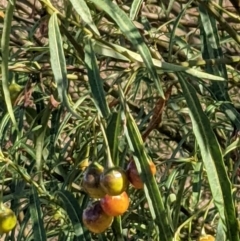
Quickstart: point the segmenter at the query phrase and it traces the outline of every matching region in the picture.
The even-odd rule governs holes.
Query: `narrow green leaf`
[[[127,140],[131,150],[133,151],[134,157],[138,172],[139,172],[144,183],[144,190],[148,203],[152,217],[154,221],[157,225],[159,229],[160,240],[167,241],[173,240],[173,235],[170,229],[170,226],[168,221],[166,212],[161,195],[160,193],[155,179],[151,172],[149,164],[149,159],[144,149],[144,144],[142,140],[141,135],[135,122],[131,114],[127,111],[126,116],[127,125],[126,134]]]
[[[201,195],[202,177],[202,172],[203,166],[202,162],[197,162],[194,166],[194,171],[192,181],[192,191],[193,189],[192,199],[191,208],[194,210],[199,202]]]
[[[129,58],[126,57],[115,50],[114,50],[108,46],[106,45],[104,45],[97,41],[93,40],[91,41],[95,44],[93,44],[93,48],[95,53],[100,55],[109,57],[114,58],[120,60],[129,61]]]
[[[100,34],[97,28],[92,19],[92,17],[89,9],[85,1],[83,0],[70,0],[73,6],[77,13],[81,16],[83,21],[98,35],[100,36]]]
[[[18,230],[17,240],[15,241],[19,241],[26,240],[24,237],[24,231],[27,230],[27,227],[29,223],[30,217],[31,219],[30,211],[28,208],[26,212],[25,212],[23,220],[21,221],[21,225],[19,231]]]
[[[224,152],[224,156],[225,156],[232,151],[238,148],[240,148],[240,139],[238,138],[228,146],[226,148]]]
[[[86,240],[87,241],[91,241],[91,238],[89,232],[85,229],[83,225],[82,218],[83,208],[80,208],[78,201],[76,199],[71,192],[64,190],[60,191],[59,190],[56,194],[60,199],[72,223],[75,233],[77,240],[82,241]]]
[[[57,129],[57,132],[55,133],[54,144],[55,146],[57,142],[61,133],[62,133],[70,118],[71,117],[70,114],[67,114],[61,121],[60,125]],[[75,108],[76,107],[79,105],[81,105],[83,102],[87,97],[88,96],[84,96],[80,98],[79,99],[76,103],[75,103],[73,107]],[[82,124],[84,124],[83,121]],[[60,116],[60,113],[59,114]]]
[[[15,6],[15,0],[12,0],[12,3],[10,0],[8,3],[5,15],[4,22],[1,39],[1,54],[2,59],[1,63],[2,85],[4,97],[8,112],[15,129],[18,130],[18,129],[12,106],[10,94],[8,86],[9,76],[9,72],[8,68],[9,62],[9,48],[10,34],[12,23],[13,13]]]
[[[168,58],[169,62],[172,62],[172,52],[175,38],[175,34],[176,30],[179,25],[181,19],[185,13],[188,8],[189,5],[191,5],[192,1],[188,1],[188,2],[184,7],[180,13],[178,15],[173,24],[173,27],[171,31],[170,36],[169,49]],[[172,4],[175,2],[173,1],[171,3]],[[167,12],[169,11],[166,12],[168,13],[171,11]],[[169,5],[170,8],[170,3]]]
[[[200,4],[199,9],[201,21],[201,33],[202,49],[202,53],[203,59],[214,59],[223,58],[224,56],[221,48],[217,25],[216,20],[209,13],[206,9],[205,6]],[[212,97],[219,101],[226,101],[231,102],[227,89],[228,82],[221,82],[215,81],[217,82],[212,82],[210,88]],[[235,126],[240,130],[240,114],[231,103],[223,103],[220,107],[225,113]],[[214,75],[223,77],[223,78],[227,79],[227,72],[225,64],[214,65],[206,64],[206,72]]]
[[[5,136],[6,131],[5,131],[7,128],[10,122],[10,117],[9,113],[7,113],[3,116],[1,116],[0,129],[0,151],[1,149],[5,138],[4,134]]]
[[[39,240],[43,241],[47,240],[46,234],[43,221],[43,217],[41,207],[40,201],[35,187],[32,187],[32,193],[30,197],[30,213],[33,224],[33,232],[34,240]]]
[[[184,169],[182,165],[179,171],[180,172],[182,177],[181,180],[179,180],[178,188],[174,207],[175,207],[173,212],[172,215],[173,218],[172,219],[174,231],[175,229],[176,231],[179,225],[179,224],[181,209],[181,204],[183,203],[184,193],[188,176],[189,171],[191,166],[190,164],[186,164]],[[176,176],[177,172],[173,171],[170,175],[175,174],[174,178],[173,181],[176,181],[175,176]],[[170,186],[169,184],[169,191],[172,187],[172,183],[173,184],[172,182]]]
[[[100,76],[100,75],[95,54],[94,53],[91,41],[89,38],[86,38],[85,47],[84,45],[85,57],[85,62],[88,72],[89,83],[90,85],[91,91],[97,106],[101,112],[102,116],[106,118],[108,118],[108,117],[110,113],[105,97],[105,95],[103,87],[103,82]]]
[[[152,58],[153,64],[155,68],[156,66],[157,72],[162,73],[163,71],[176,72],[180,71],[184,71],[190,75],[194,76],[199,78],[212,80],[215,81],[226,81],[226,79],[225,78],[200,71],[194,68],[185,67],[165,62]],[[107,49],[107,52],[103,51],[101,52],[105,57],[104,53],[112,54],[110,55],[105,55],[108,56],[114,56],[114,58],[123,59],[123,57],[122,56],[124,56],[130,61],[136,61],[140,63],[144,63],[142,56],[130,50],[119,45],[104,41],[100,39],[96,40],[92,40],[92,41],[97,47],[96,46],[97,52],[99,48]],[[122,55],[120,56],[116,54],[116,52]]]
[[[118,217],[114,217],[114,220],[112,224],[112,228],[115,238],[116,241],[123,241],[125,240],[123,236],[122,224],[121,220],[121,216],[116,216]]]
[[[36,149],[36,165],[38,172],[40,176],[40,180],[43,181],[42,178],[42,168],[44,163],[43,162],[44,158],[43,157],[43,150],[45,139],[45,134],[48,127],[48,122],[51,114],[51,110],[47,107],[43,112],[42,114],[41,123],[41,128],[39,131],[39,133],[36,139],[35,147]]]
[[[75,49],[78,53],[78,58],[80,61],[78,62],[84,63],[83,58],[84,60],[84,55],[83,48],[79,42],[75,40],[74,35],[73,37],[70,31],[69,33],[69,30],[62,24],[61,26],[61,30],[63,34],[64,34]]]
[[[106,132],[107,137],[112,159],[114,164],[117,166],[119,165],[119,138],[121,127],[121,112],[116,113],[115,111],[112,115],[107,127]]]
[[[182,73],[177,73],[183,92],[185,98],[190,111],[190,115],[193,127],[193,131],[197,140],[200,150],[203,161],[207,174],[214,202],[218,210],[220,218],[224,226],[224,229],[230,241],[239,241],[238,224],[235,214],[235,210],[233,201],[232,190],[231,184],[225,168],[221,151],[219,144],[214,133],[212,129],[209,121],[207,117],[203,111],[197,96],[194,88],[186,81]]]
[[[60,232],[60,233],[57,240],[66,241],[72,241],[73,239],[72,234],[69,229],[69,231],[65,230],[67,231],[64,231]]]
[[[218,33],[218,31],[215,19],[212,17],[202,5],[200,5],[199,8],[201,20],[201,33],[203,46],[202,49],[202,53],[203,59],[213,59],[222,58],[223,56],[222,50],[220,45],[220,41]],[[213,82],[211,88],[213,91],[213,93],[217,99],[222,100],[229,100],[226,89],[227,83],[228,82]],[[227,78],[226,66],[222,64],[220,65],[211,65],[207,64],[206,67],[207,72],[215,75],[224,77],[226,80]]]
[[[66,67],[66,62],[64,53],[63,48],[62,39],[59,28],[58,22],[57,13],[53,13],[50,18],[48,27],[49,29],[48,33],[49,37],[50,59],[51,65],[53,72],[55,80],[57,84],[58,93],[60,100],[72,115],[79,119],[80,119],[80,116],[75,112],[71,108],[67,94],[68,88],[68,83]]]
[[[137,19],[136,18],[141,8],[143,1],[144,0],[134,0],[131,5],[130,12],[129,16],[131,20]]]
[[[162,97],[165,98],[164,95],[156,69],[154,67],[151,55],[149,50],[144,42],[144,41],[138,30],[123,10],[122,10],[115,4],[112,1],[108,0],[90,0],[94,3],[111,17],[119,27],[120,29],[130,41],[133,45],[135,47],[136,47],[142,57],[143,60],[156,85],[157,89]]]
[[[175,1],[176,0],[171,0],[169,1],[168,2],[168,6],[165,12],[165,13],[168,19],[170,13],[173,8]],[[165,8],[164,4],[162,2],[162,6]]]
[[[221,219],[218,224],[217,229],[216,237],[215,241],[225,241],[227,240],[226,237],[225,225],[221,222]]]
[[[62,102],[64,93],[68,87],[66,69],[66,65],[65,58],[63,50],[62,40],[58,24],[57,14],[55,12],[51,17],[49,21],[49,39],[50,55],[50,59],[55,79],[57,83],[59,97]]]
[[[34,160],[36,160],[36,157],[35,148],[25,142],[24,143],[22,138],[20,143],[20,140],[18,144],[19,145],[21,149],[22,147],[26,153]],[[17,152],[17,147],[16,150]]]

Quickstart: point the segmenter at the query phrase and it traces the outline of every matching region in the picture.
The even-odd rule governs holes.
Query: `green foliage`
[[[234,1],[154,1],[66,0],[62,1],[46,0],[12,0],[0,6],[1,65],[0,78],[1,89],[0,104],[0,163],[1,201],[8,204],[18,217],[18,224],[11,232],[2,236],[0,240],[112,240],[155,240],[163,241],[182,240],[200,240],[201,235],[212,234],[219,241],[239,241],[239,150],[240,142],[238,133],[240,129],[239,84],[239,19]],[[81,186],[85,168],[94,160],[107,167],[113,163],[125,169],[132,158],[144,184],[144,190],[137,190],[130,185],[127,191],[131,201],[128,211],[120,217],[115,217],[111,227],[101,234],[92,234],[84,225],[82,218],[83,210],[93,201]],[[149,167],[150,160],[157,166],[157,175],[153,176]]]

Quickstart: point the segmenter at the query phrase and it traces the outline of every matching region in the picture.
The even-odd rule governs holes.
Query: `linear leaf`
[[[93,46],[94,52],[100,55],[109,57],[114,58],[120,60],[129,61],[129,58],[128,58],[116,51],[106,45],[102,45],[96,41],[94,41],[95,43]]]
[[[103,117],[108,118],[108,117],[110,113],[105,97],[105,95],[103,87],[102,79],[101,79],[97,63],[96,57],[94,53],[92,45],[91,40],[87,38],[86,41],[84,48],[85,54],[85,63],[87,68],[89,81],[90,86],[91,90],[92,93],[97,106],[100,110]]]
[[[220,58],[224,57],[223,56],[222,49],[221,49],[219,37],[215,19],[211,16],[209,14],[205,8],[201,5],[200,4],[199,8],[202,25],[201,24],[202,40],[203,45],[202,52],[203,59]],[[212,94],[216,99],[221,100],[230,100],[228,94],[226,90],[227,84],[226,82],[214,82],[216,83],[212,83],[211,87],[212,91]],[[206,67],[206,71],[209,73],[214,74],[218,76],[222,76],[226,79],[227,79],[227,75],[226,66],[222,64],[220,65],[211,65],[207,64]]]
[[[63,204],[66,211],[72,223],[75,233],[77,240],[82,241],[87,240],[85,241],[90,241],[91,239],[89,232],[83,228],[82,215],[83,209],[81,208],[80,207],[78,202],[71,192],[64,190],[60,191],[59,191],[55,194],[59,197]]]
[[[113,234],[114,234],[116,241],[123,241],[125,240],[123,235],[122,224],[121,216],[116,216],[118,217],[115,217],[113,222],[112,225]]]
[[[21,221],[21,225],[19,231],[18,230],[17,240],[16,239],[14,240],[19,241],[26,240],[25,238],[24,240],[24,231],[26,230],[29,223],[30,217],[31,219],[30,211],[28,208],[26,212],[25,212],[23,220]]]
[[[98,52],[100,48],[107,49],[108,52],[103,51],[99,53],[102,54],[105,56],[110,56],[110,57],[114,56],[114,57],[119,59],[123,59],[123,55],[124,56],[130,61],[138,61],[139,63],[143,63],[144,61],[141,55],[138,54],[128,49],[121,46],[98,39],[97,41],[93,40],[94,45],[93,49],[95,47]],[[212,80],[215,81],[226,81],[226,79],[225,78],[200,71],[194,68],[185,67],[165,62],[152,58],[153,64],[159,72],[168,71],[173,72],[184,71],[188,74],[199,78]],[[122,55],[121,57],[117,55],[116,52]],[[104,55],[104,54],[108,53],[108,55]]]
[[[130,41],[133,45],[135,47],[136,47],[142,57],[143,60],[148,70],[154,81],[158,91],[160,95],[164,98],[164,94],[162,89],[158,75],[155,68],[154,67],[151,55],[149,50],[144,42],[144,41],[138,30],[123,10],[122,10],[115,4],[112,1],[108,0],[90,0],[94,3],[109,15],[115,22],[119,27],[120,29]]]
[[[161,195],[158,188],[156,181],[150,170],[149,163],[149,159],[144,149],[144,145],[139,131],[135,121],[132,116],[129,112],[125,113],[127,122],[126,135],[128,143],[134,155],[134,159],[137,167],[138,172],[139,172],[144,183],[144,190],[148,203],[152,217],[154,221],[157,225],[159,229],[160,236],[160,240],[169,241],[173,239],[172,232],[171,234],[170,226],[168,221],[166,212]]]
[[[89,9],[85,1],[83,0],[70,0],[73,6],[77,13],[81,16],[83,20],[96,34],[100,36],[100,34],[97,28],[92,19],[92,17]]]
[[[179,25],[181,19],[185,13],[188,7],[192,2],[193,1],[188,1],[188,2],[178,15],[173,24],[173,25],[170,36],[169,47],[168,60],[169,60],[168,62],[172,61],[172,52],[174,44],[175,36],[175,35],[177,28]],[[175,1],[172,1],[172,5],[174,2]],[[170,5],[169,6],[170,8]]]
[[[229,240],[234,241],[239,241],[238,225],[237,220],[235,214],[235,210],[233,202],[232,190],[230,181],[225,168],[221,151],[219,144],[214,133],[212,129],[209,121],[207,117],[203,111],[197,96],[195,90],[184,78],[183,74],[177,73],[183,92],[185,98],[190,111],[190,115],[192,123],[194,133],[200,149],[203,161],[207,174],[214,202],[218,210],[220,218],[224,226],[224,229],[228,236]]]
[[[32,193],[30,197],[30,213],[33,224],[33,232],[34,240],[39,240],[43,241],[47,240],[46,234],[43,221],[43,216],[42,214],[40,201],[35,187],[32,187]]]
[[[203,59],[213,59],[224,58],[220,43],[220,39],[216,22],[216,20],[210,15],[205,6],[200,4],[199,9],[201,21],[201,29],[202,53]],[[211,94],[216,100],[221,101],[226,101],[231,102],[229,95],[227,91],[227,82],[220,82],[216,81],[211,83],[210,90],[211,90]],[[222,103],[221,108],[236,127],[240,130],[240,114],[231,103]],[[214,65],[206,64],[206,72],[214,75],[223,77],[223,78],[227,79],[227,72],[225,64]]]
[[[5,18],[2,32],[1,41],[1,47],[2,61],[1,65],[2,77],[2,84],[5,101],[7,108],[9,114],[12,122],[16,130],[18,129],[12,106],[10,94],[8,86],[9,76],[8,64],[9,62],[9,48],[10,34],[12,22],[14,7],[15,9],[15,0],[12,0],[12,3],[10,0],[8,3],[5,15]]]
[[[58,22],[57,13],[53,13],[50,18],[48,27],[49,29],[48,33],[49,37],[50,59],[51,65],[53,72],[55,80],[57,84],[58,93],[60,100],[68,110],[71,114],[77,118],[80,118],[78,114],[72,110],[69,101],[67,94],[68,88],[68,83],[66,67],[66,62],[64,53],[63,48],[62,39],[59,28]]]
[[[117,113],[115,111],[112,115],[107,127],[106,132],[107,137],[109,145],[109,150],[110,148],[111,155],[113,162],[115,165],[119,165],[119,138],[121,127],[121,112]]]
[[[137,16],[141,8],[143,1],[144,0],[134,0],[131,5],[130,12],[129,17],[130,15],[130,19],[132,20],[136,19]]]
[[[232,151],[238,148],[240,148],[240,139],[238,138],[228,146],[226,148],[224,152],[224,156],[225,156]]]
[[[43,152],[44,144],[46,137],[47,136],[45,136],[48,125],[48,122],[51,114],[51,110],[47,107],[43,112],[41,120],[41,128],[39,131],[39,133],[36,139],[35,147],[36,151],[36,166],[40,176],[41,182],[42,180],[42,168],[44,163],[43,162],[44,158],[43,157]]]

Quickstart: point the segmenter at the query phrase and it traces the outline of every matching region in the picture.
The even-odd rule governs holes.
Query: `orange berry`
[[[129,198],[126,192],[124,192],[119,195],[115,196],[105,195],[105,197],[100,200],[101,206],[105,213],[110,216],[117,216],[121,215],[125,212],[126,212],[129,206]]]

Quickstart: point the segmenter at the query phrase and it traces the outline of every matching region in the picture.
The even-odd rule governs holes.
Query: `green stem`
[[[10,34],[12,21],[14,8],[15,8],[15,0],[13,0],[8,2],[8,6],[7,7],[5,16],[3,29],[2,33],[1,44],[2,64],[1,63],[2,73],[2,84],[3,92],[7,109],[14,127],[17,131],[19,129],[18,128],[16,120],[14,115],[13,108],[11,103],[11,99],[9,90],[8,86],[9,72],[8,68],[9,58],[9,48]]]
[[[0,210],[1,212],[4,208],[3,199],[3,185],[4,187],[3,183],[5,176],[5,170],[4,170],[6,166],[7,165],[4,165],[0,173],[1,173],[1,179],[2,181],[0,195]],[[4,175],[3,173],[4,171]]]
[[[107,162],[104,164],[106,164],[106,168],[108,169],[112,167],[114,167],[114,165],[112,159],[110,150],[107,137],[105,131],[104,127],[103,126],[102,122],[100,118],[98,118],[100,127],[102,132],[105,145],[107,154]]]

